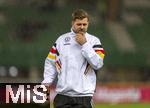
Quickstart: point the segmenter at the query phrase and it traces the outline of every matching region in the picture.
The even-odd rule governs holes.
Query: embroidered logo
[[[68,42],[72,39],[70,37],[66,37],[65,40],[65,42]]]
[[[72,39],[70,37],[66,37],[65,40],[64,46],[65,45],[70,45],[72,43],[68,42]]]

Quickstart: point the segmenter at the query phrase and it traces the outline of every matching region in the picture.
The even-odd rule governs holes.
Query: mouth
[[[83,33],[87,32],[83,29],[78,30],[78,33]]]

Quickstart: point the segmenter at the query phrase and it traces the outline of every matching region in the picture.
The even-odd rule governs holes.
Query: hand
[[[51,100],[49,99],[50,93],[50,87],[48,86],[46,86],[47,91],[45,92],[46,94],[46,98],[45,96],[46,100]]]
[[[76,42],[80,44],[81,45],[82,45],[87,42],[85,35],[82,33],[77,33],[76,36]]]

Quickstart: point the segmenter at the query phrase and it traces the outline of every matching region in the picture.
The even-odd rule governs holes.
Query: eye
[[[86,26],[88,24],[83,24],[83,26]]]
[[[77,26],[81,26],[80,22],[79,24],[78,22]]]

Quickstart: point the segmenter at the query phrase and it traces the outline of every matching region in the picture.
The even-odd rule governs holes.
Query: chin
[[[83,31],[78,31],[78,33],[86,34],[85,33],[87,32]]]

